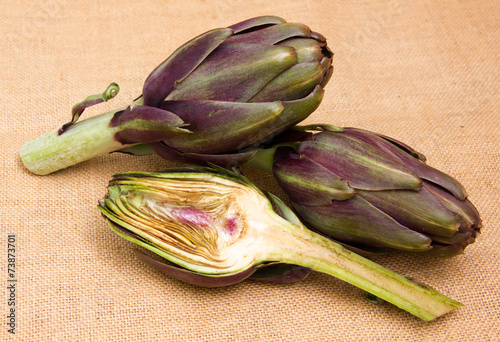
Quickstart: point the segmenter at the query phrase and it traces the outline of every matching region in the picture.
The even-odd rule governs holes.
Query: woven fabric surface
[[[0,41],[0,139],[4,153],[0,161],[2,184],[0,192],[0,341],[496,341],[500,340],[500,251],[500,176],[500,80],[500,6],[498,2],[450,0],[432,2],[367,0],[347,1],[241,1],[160,1],[118,1],[23,0],[2,2]],[[429,164],[454,176],[465,185],[485,224],[480,237],[464,254],[451,259],[437,259],[415,254],[394,254],[377,257],[375,261],[399,273],[419,279],[466,306],[428,324],[388,304],[374,305],[366,301],[361,290],[327,275],[314,273],[301,283],[278,285],[247,281],[226,288],[208,289],[184,284],[147,267],[133,252],[137,247],[112,233],[96,207],[113,173],[125,171],[154,171],[176,166],[155,156],[136,157],[116,154],[102,156],[47,176],[35,176],[24,168],[18,152],[24,143],[69,121],[71,106],[89,95],[103,91],[110,82],[117,82],[122,90],[114,100],[87,110],[85,118],[128,103],[140,94],[145,77],[178,46],[209,29],[231,25],[246,18],[268,14],[279,15],[288,21],[300,22],[325,35],[334,53],[335,71],[320,107],[305,122],[361,127],[402,140],[427,156]],[[8,235],[15,235],[16,273],[16,334],[8,333],[9,297],[7,261]],[[284,198],[272,176],[246,168],[245,174],[261,187]]]

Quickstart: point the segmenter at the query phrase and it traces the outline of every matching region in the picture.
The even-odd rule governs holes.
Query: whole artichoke
[[[477,210],[467,198],[467,192],[459,182],[450,176],[426,164],[424,156],[403,143],[391,138],[364,130],[352,128],[341,129],[326,125],[317,125],[321,132],[313,134],[307,131],[292,130],[276,138],[275,142],[296,141],[294,147],[276,145],[272,170],[279,184],[288,196],[303,222],[310,227],[336,240],[352,246],[370,250],[391,249],[420,252],[442,257],[450,257],[462,252],[470,244],[474,242],[482,225]]]
[[[262,142],[303,120],[317,108],[323,97],[323,89],[332,75],[332,54],[323,36],[312,31],[305,25],[285,22],[281,17],[264,16],[247,20],[229,27],[211,30],[184,44],[154,70],[145,81],[142,95],[125,108],[121,108],[81,122],[75,123],[86,107],[105,101],[115,96],[119,87],[113,83],[105,94],[92,96],[74,106],[72,120],[55,131],[25,144],[21,150],[21,156],[26,167],[35,173],[46,174],[102,154],[119,150],[135,154],[144,153],[144,145],[133,146],[137,144],[149,144],[155,152],[165,158],[188,162],[209,162],[224,165],[236,165],[253,157],[255,150],[240,151],[246,148]]]

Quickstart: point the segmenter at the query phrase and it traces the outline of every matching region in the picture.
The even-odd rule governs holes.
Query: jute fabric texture
[[[0,13],[0,93],[1,185],[0,192],[0,341],[500,341],[499,229],[500,219],[500,124],[499,107],[500,5],[498,1],[383,1],[379,0],[271,1],[165,1],[161,0],[119,1],[20,0],[2,2]],[[466,306],[431,323],[424,322],[389,304],[375,305],[365,301],[362,291],[334,278],[314,272],[302,283],[279,285],[247,281],[231,287],[214,289],[199,288],[176,281],[144,265],[134,252],[137,247],[112,233],[96,207],[113,173],[125,171],[154,171],[176,166],[155,156],[137,157],[115,154],[103,156],[47,176],[34,176],[24,168],[17,152],[24,143],[69,121],[71,106],[89,95],[101,92],[114,80],[122,89],[116,99],[85,111],[84,118],[127,104],[141,93],[142,85],[148,73],[184,42],[209,29],[226,26],[257,15],[275,14],[289,21],[304,23],[326,36],[334,53],[335,70],[320,108],[305,122],[364,128],[400,139],[426,155],[429,164],[450,174],[464,184],[482,216],[484,227],[478,241],[457,258],[441,260],[414,254],[394,254],[377,257],[375,261],[399,273],[417,278]],[[16,237],[15,335],[8,332],[9,301],[7,254],[9,234]],[[244,173],[259,186],[285,198],[270,175],[245,168]]]

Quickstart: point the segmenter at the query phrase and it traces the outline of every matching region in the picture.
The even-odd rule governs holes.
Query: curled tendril
[[[117,95],[119,91],[119,87],[117,83],[113,82],[107,88],[102,94],[104,101],[108,101],[108,100],[113,98]]]
[[[119,91],[119,87],[117,83],[113,82],[107,88],[102,94],[93,95],[89,96],[85,99],[83,101],[79,102],[72,107],[72,119],[61,127],[58,132],[59,135],[63,134],[67,129],[77,121],[85,109],[89,107],[100,103],[105,102],[113,98],[117,95]]]

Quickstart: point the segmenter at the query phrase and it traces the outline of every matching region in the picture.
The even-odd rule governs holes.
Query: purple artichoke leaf
[[[188,270],[172,263],[164,259],[161,261],[155,259],[139,251],[135,250],[136,254],[148,265],[172,278],[194,285],[208,288],[230,286],[238,283],[248,278],[256,271],[256,266],[236,274],[227,276],[211,276],[205,275]]]
[[[422,252],[426,255],[434,257],[445,258],[450,258],[458,255],[464,253],[465,247],[468,246],[463,244],[459,243],[457,244],[445,245],[433,244],[431,249],[428,251]]]
[[[311,124],[309,125],[295,126],[291,129],[293,130],[300,131],[316,131],[320,132],[324,131],[335,132],[344,132],[344,128],[340,127],[330,124]],[[313,140],[311,139],[306,139],[309,140]]]
[[[290,38],[295,37],[302,37],[311,38],[311,31],[306,25],[295,23],[283,23],[279,25],[274,25],[257,30],[234,35],[227,39],[227,42],[232,43],[259,44],[257,45],[273,45]]]
[[[309,156],[308,157],[327,168],[341,178],[346,180],[352,188],[368,190],[378,190],[401,189],[418,190],[421,186],[421,181],[415,173],[408,168],[396,157],[386,153],[364,142],[348,136],[343,133],[329,132],[321,132],[314,135],[313,140],[304,142],[299,146],[298,153]]]
[[[288,101],[283,101],[284,109],[280,116],[275,119],[272,124],[261,130],[256,134],[249,137],[241,141],[237,149],[239,151],[249,147],[257,147],[261,148],[270,147],[275,147],[276,143],[283,143],[296,142],[298,138],[306,139],[306,136],[311,135],[310,133],[301,132],[297,134],[297,132],[293,132],[294,125],[308,117],[320,104],[324,94],[324,89],[317,85],[313,92],[306,97],[298,100]]]
[[[275,77],[285,70],[296,64],[297,59],[295,50],[289,47],[249,44],[236,44],[224,43],[209,55],[183,82],[176,84],[176,86],[166,98],[166,100],[215,100],[231,102],[247,102]]]
[[[120,153],[138,156],[143,156],[155,154],[155,152],[149,145],[145,144],[136,144],[138,145],[133,145],[123,149],[112,152],[110,153]]]
[[[311,31],[311,37],[319,42],[324,43],[326,43],[326,38],[321,34],[317,32],[313,31]]]
[[[433,244],[446,245],[459,244],[463,244],[466,246],[474,242],[474,232],[472,231],[468,231],[464,232],[457,232],[454,236],[450,237],[445,237],[434,235],[427,235],[433,240]]]
[[[465,189],[459,182],[449,175],[432,167],[425,163],[426,157],[407,145],[392,138],[360,129],[352,128],[346,128],[346,134],[357,139],[362,140],[369,144],[376,146],[381,150],[388,151],[403,161],[404,164],[421,178],[434,183],[446,189],[462,201],[467,197],[467,193]]]
[[[261,16],[257,17],[251,18],[233,25],[228,27],[234,31],[234,34],[239,34],[243,32],[243,31],[259,29],[259,28],[272,25],[281,24],[287,22],[282,18],[275,16]]]
[[[296,99],[300,99],[308,96],[315,88],[318,84],[322,82],[324,70],[318,61],[312,61],[294,65],[277,76],[261,89],[249,102],[264,102],[276,100],[285,101],[292,101]]]
[[[358,190],[358,194],[383,212],[390,213],[391,217],[401,224],[424,234],[432,234],[447,237],[453,236],[458,230],[462,219],[460,215],[448,209],[438,200],[423,186],[419,192],[401,190],[377,191],[379,192]]]
[[[378,247],[385,247],[409,251],[424,251],[430,249],[431,238],[412,230],[400,224],[388,215],[372,205],[361,197],[357,195],[351,199],[344,201],[334,201],[330,204],[326,206],[319,206],[311,207],[292,202],[293,206],[303,220],[308,223],[311,227],[335,240],[344,242],[349,245],[364,245]]]
[[[473,204],[468,199],[462,200],[458,199],[445,189],[430,182],[424,182],[424,186],[447,208],[461,216],[462,220],[459,230],[461,232],[465,232],[473,230],[476,234],[479,233],[482,223],[479,213]]]
[[[207,154],[185,153],[179,151],[161,142],[150,144],[150,146],[156,154],[165,159],[172,162],[180,162],[189,164],[208,165],[209,163],[228,168],[231,168],[237,165],[243,164],[253,158],[256,153],[256,150],[250,150],[242,152],[219,154]]]
[[[293,148],[285,147],[280,147],[276,150],[273,168],[273,172],[280,186],[285,189],[291,200],[309,206],[321,206],[328,205],[334,200],[342,201],[353,197],[355,192],[347,183],[343,181],[336,175],[323,166],[308,158],[307,156],[298,154]]]
[[[421,178],[428,181],[433,183],[445,189],[452,194],[458,199],[463,201],[468,197],[468,193],[462,184],[455,179],[449,175],[439,170],[434,168],[423,162],[419,160],[414,158],[407,154],[400,151],[394,153],[407,164],[408,168],[412,169]]]
[[[354,137],[358,139],[364,139],[367,143],[375,145],[384,150],[389,150],[392,154],[395,151],[394,146],[398,149],[410,155],[415,158],[420,160],[425,163],[426,157],[422,154],[417,151],[410,146],[400,141],[388,136],[381,134],[358,128],[350,127],[345,128],[347,134]]]
[[[187,42],[179,48],[153,71],[147,78],[144,84],[143,91],[143,104],[150,106],[158,106],[172,90],[199,66],[221,43],[233,34],[232,30],[228,28],[222,28],[209,31]]]
[[[414,157],[425,163],[428,159],[423,154],[415,150],[415,149],[408,145],[400,141],[388,136],[380,134],[376,134],[379,136],[390,143]]]
[[[129,106],[125,111],[123,111],[115,114],[111,122],[112,125],[119,128],[119,132],[115,134],[115,139],[123,144],[140,143],[152,143],[164,140],[164,138],[173,135],[184,135],[193,133],[184,127],[190,125],[173,113],[159,108],[139,105]]]
[[[298,282],[304,280],[312,271],[311,269],[306,267],[288,264],[280,263],[273,263],[269,264],[265,264],[258,267],[255,271],[248,279],[262,282],[277,283],[281,284],[292,283]]]
[[[333,69],[332,63],[332,59],[327,57],[322,57],[324,58],[320,59],[320,64],[322,67],[324,71],[324,74],[327,74],[329,69]]]
[[[274,121],[272,126],[270,126],[268,130],[260,133],[261,141],[265,141],[264,134],[271,138],[288,129],[305,119],[319,107],[324,95],[324,89],[320,86],[316,86],[312,92],[307,96],[300,99],[289,101],[283,101],[284,108],[283,113]]]
[[[449,175],[430,166],[425,163],[426,158],[421,154],[407,145],[394,139],[360,129],[352,128],[346,128],[345,134],[374,146],[381,150],[397,157],[410,169],[421,178],[434,183],[446,189],[452,193],[458,198],[463,200],[467,197],[467,193],[464,187],[457,181]]]
[[[325,87],[327,83],[328,83],[331,78],[333,74],[334,69],[333,66],[331,66],[325,71],[322,82],[320,84],[321,87]]]
[[[196,133],[189,136],[172,134],[162,139],[166,144],[184,152],[193,153],[204,153],[208,154],[221,153],[235,149],[240,150],[254,143],[253,139],[258,137],[262,130],[278,119],[284,110],[284,105],[280,102],[248,103],[242,103],[215,101],[199,101],[182,100],[178,101],[165,101],[162,105],[162,109],[175,113],[183,120],[189,123],[189,128]]]
[[[378,150],[383,154],[387,154],[389,159],[390,158],[396,162],[400,162],[398,160],[397,154],[393,153],[397,150],[394,145],[390,143],[385,139],[384,139],[377,134],[372,132],[361,129],[353,128],[345,128],[343,134],[353,140],[358,141],[362,144],[366,144],[366,145]]]
[[[293,47],[297,54],[297,63],[301,63],[313,61],[322,61],[324,56],[321,45],[317,41],[305,38],[290,38],[279,43],[276,45],[282,46]],[[331,58],[326,58],[329,59],[331,65]]]

